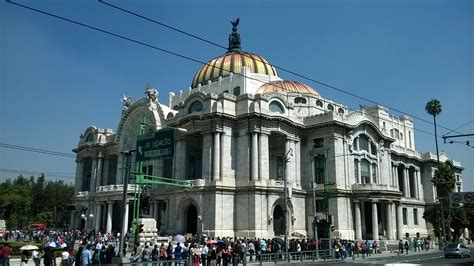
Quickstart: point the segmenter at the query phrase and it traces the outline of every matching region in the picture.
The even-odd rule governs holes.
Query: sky
[[[428,100],[435,98],[440,99],[443,111],[437,118],[439,135],[474,133],[474,1],[450,0],[397,0],[377,1],[373,0],[259,1],[110,1],[111,3],[226,47],[232,19],[240,18],[239,30],[243,50],[261,55],[272,64],[391,108],[390,115],[399,116],[401,111],[414,117],[416,150],[435,152],[434,125],[426,122],[433,119],[423,110]],[[123,94],[136,98],[143,97],[146,83],[160,91],[159,101],[166,104],[168,92],[187,89],[201,64],[26,9],[4,1],[0,5],[0,181],[20,175],[29,176],[44,173],[49,179],[73,182],[76,165],[74,158],[7,148],[4,145],[13,145],[74,155],[72,151],[78,144],[80,134],[91,125],[116,131],[122,108],[120,100]],[[96,1],[18,1],[18,3],[71,19],[204,62],[222,54],[226,50],[115,9]],[[474,149],[466,144],[468,140],[474,147],[474,137],[452,139],[460,143],[446,144],[439,138],[439,149],[463,164],[464,191],[474,191]],[[316,90],[323,96],[357,110],[361,104],[370,105],[367,101],[280,70],[278,75],[284,79],[304,82]]]

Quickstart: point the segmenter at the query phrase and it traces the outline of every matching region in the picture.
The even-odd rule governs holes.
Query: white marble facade
[[[241,66],[239,74],[225,72],[219,77],[184,91],[169,94],[169,101],[164,105],[149,94],[134,102],[125,102],[116,132],[91,126],[84,131],[75,150],[77,156],[76,187],[76,211],[86,207],[94,214],[94,218],[82,223],[78,215],[71,216],[73,226],[110,232],[121,230],[124,219],[126,229],[130,226],[133,202],[134,182],[128,185],[128,209],[122,206],[123,184],[126,168],[126,151],[135,149],[140,121],[146,116],[148,132],[168,127],[185,128],[187,132],[175,131],[174,157],[144,162],[142,170],[148,174],[182,180],[190,180],[193,186],[188,189],[160,186],[152,187],[151,215],[158,220],[159,233],[201,233],[213,236],[270,237],[283,233],[283,177],[286,176],[292,196],[288,203],[288,230],[312,237],[313,216],[325,220],[327,212],[321,208],[325,177],[330,196],[328,212],[336,229],[332,235],[353,239],[374,239],[376,235],[389,239],[398,239],[407,235],[427,235],[432,228],[422,217],[425,206],[434,202],[436,197],[431,181],[436,164],[436,156],[430,153],[421,153],[415,149],[413,120],[408,116],[392,117],[383,106],[369,106],[357,111],[351,111],[346,106],[325,98],[302,83],[288,83],[275,75],[265,75],[247,66]],[[274,91],[261,91],[267,82],[278,82]],[[458,187],[462,187],[461,164],[454,161],[459,181]],[[135,157],[132,152],[130,159],[131,173],[135,167]],[[289,157],[284,170],[281,166],[286,153]],[[445,154],[440,154],[443,161],[448,159]],[[313,199],[313,186],[317,197]],[[316,205],[316,215],[313,208],[313,201]]]

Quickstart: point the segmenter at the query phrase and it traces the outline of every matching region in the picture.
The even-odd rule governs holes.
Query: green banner
[[[137,140],[137,149],[136,161],[143,161],[155,159],[166,158],[172,158],[174,154],[174,130],[170,129],[166,129],[155,132],[153,136]]]

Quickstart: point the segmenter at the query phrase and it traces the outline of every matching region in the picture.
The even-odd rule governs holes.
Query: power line
[[[251,57],[254,60],[259,61],[270,65],[279,70],[292,74],[296,76],[313,82],[324,86],[337,91],[371,103],[377,105],[381,105],[391,110],[402,114],[407,115],[424,122],[433,125],[433,122],[425,119],[405,112],[393,107],[386,105],[380,103],[369,99],[365,97],[355,94],[343,89],[338,88],[325,82],[319,81],[305,75],[297,73],[291,70],[282,67],[277,65],[271,64],[260,59]],[[198,36],[177,28],[156,20],[139,14],[112,4],[108,3],[103,0],[97,0],[101,3],[129,14],[143,19],[178,32],[204,42],[218,47],[227,50],[227,47]],[[438,126],[447,130],[452,130],[449,132],[453,132],[461,133],[456,131],[457,129],[453,130],[438,124]],[[249,57],[249,55],[245,54],[240,54],[244,56]]]
[[[70,158],[76,158],[76,156],[72,154],[60,152],[52,151],[48,150],[40,149],[29,147],[15,145],[4,143],[0,143],[0,147],[18,150],[33,152],[42,154],[58,156]]]
[[[30,175],[40,175],[44,174],[47,177],[57,177],[70,179],[74,179],[76,177],[74,176],[70,176],[74,174],[75,173],[65,173],[53,172],[35,171],[31,170],[15,169],[10,169],[0,168],[0,172],[7,173],[27,174]]]
[[[31,7],[14,2],[10,0],[7,0],[7,2],[24,8],[33,11],[65,21],[87,28],[109,35],[128,41],[172,55],[194,62],[199,63],[204,65],[208,64],[208,63],[174,52],[134,39],[115,33],[99,28],[80,22],[57,15],[44,11]],[[322,83],[318,81],[314,80],[290,71],[282,69],[283,70],[301,77],[323,85],[340,91],[361,99],[365,100],[378,105],[383,105],[376,102],[368,100],[362,97],[356,95],[349,92],[346,92],[330,85]],[[385,106],[387,108],[400,113],[408,115],[412,117],[426,122],[430,124],[434,124],[427,120],[421,119],[404,112],[399,111],[396,109]],[[255,78],[250,77],[240,73],[233,73],[236,75],[242,76],[242,77],[260,82],[262,82]],[[433,134],[425,131],[413,128],[424,133]],[[279,88],[284,89],[283,87],[275,84],[274,86]],[[217,66],[213,66],[219,69],[223,69],[224,68]],[[189,36],[193,36],[191,33]],[[170,28],[174,27],[168,26]],[[447,128],[445,129],[451,130]]]

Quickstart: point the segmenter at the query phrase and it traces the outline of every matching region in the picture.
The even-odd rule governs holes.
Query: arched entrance
[[[273,212],[273,226],[274,234],[275,236],[280,235],[284,235],[285,233],[285,227],[284,212],[281,206],[280,205],[276,205]]]
[[[187,208],[186,215],[186,222],[185,233],[189,233],[193,234],[193,235],[197,233],[197,228],[198,220],[197,207],[196,209],[195,205],[192,204]]]

